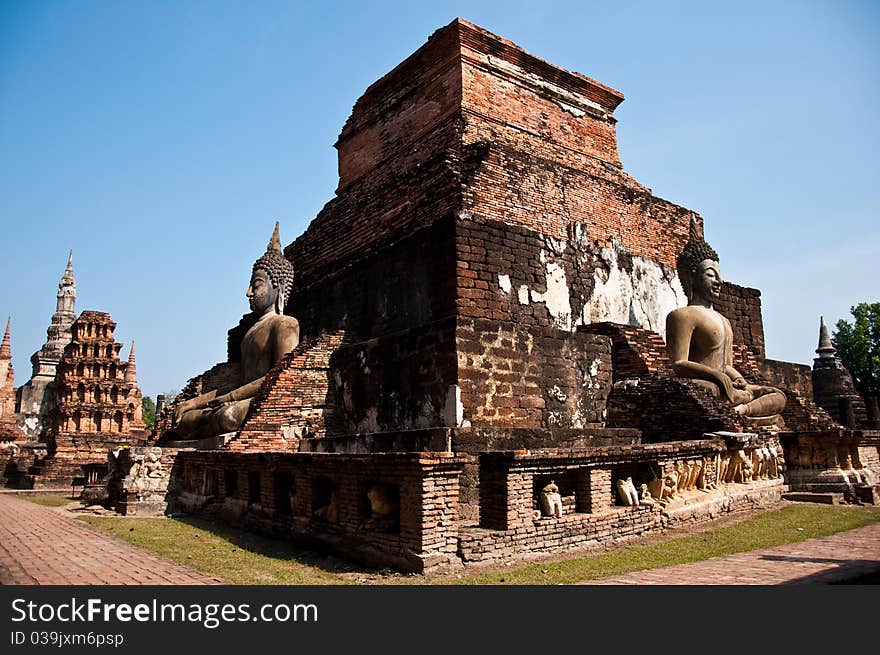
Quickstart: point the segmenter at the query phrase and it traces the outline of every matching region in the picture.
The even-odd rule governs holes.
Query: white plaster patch
[[[499,285],[504,294],[510,294],[512,287],[509,275],[499,274]]]
[[[568,112],[575,116],[575,117],[580,118],[584,116],[586,112],[582,110],[572,106],[558,100],[557,103],[563,110]]]
[[[518,300],[520,304],[525,305],[529,305],[529,288],[525,285],[521,285],[518,289]]]
[[[544,302],[556,327],[570,331],[572,327],[571,309],[568,286],[564,268],[555,262],[546,262],[546,291],[542,293],[531,290],[531,302]],[[543,250],[541,254],[542,263],[545,259]]]
[[[447,391],[443,412],[444,425],[447,427],[461,427],[464,420],[464,409],[461,400],[461,388],[457,385],[450,385]]]
[[[549,236],[545,236],[544,241],[548,248],[555,254],[562,256],[567,247],[567,241],[564,239],[555,239]],[[542,251],[542,257],[541,262],[545,261]]]
[[[636,256],[632,257],[632,270],[628,271],[620,267],[619,256],[623,251],[621,246],[616,244],[612,247],[600,249],[599,256],[608,268],[598,266],[594,275],[594,289],[579,318],[578,325],[606,321],[631,325],[656,332],[665,337],[665,321],[669,312],[688,303],[677,275],[673,273],[671,278],[656,261]]]
[[[550,389],[548,391],[548,395],[560,402],[564,402],[567,400],[567,396],[556,384]]]
[[[597,103],[580,94],[576,93],[551,82],[546,79],[532,73],[527,72],[522,68],[508,62],[501,58],[490,56],[485,57],[488,64],[496,68],[505,71],[515,80],[524,85],[533,87],[547,95],[553,96],[560,105],[564,102],[573,106],[580,106],[603,118],[611,115],[607,110]]]

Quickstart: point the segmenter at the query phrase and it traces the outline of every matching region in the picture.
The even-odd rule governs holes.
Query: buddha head
[[[689,240],[684,249],[677,259],[677,270],[682,286],[690,302],[699,297],[714,300],[719,298],[723,280],[720,273],[719,258],[716,252],[703,238],[698,229],[696,219],[691,218]]]
[[[260,316],[270,312],[282,314],[292,287],[294,271],[292,265],[282,254],[279,235],[279,223],[276,222],[274,230],[266,251],[254,264],[251,280],[246,294],[249,300],[251,310]]]

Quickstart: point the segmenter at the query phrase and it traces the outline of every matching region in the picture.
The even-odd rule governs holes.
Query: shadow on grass
[[[342,559],[332,554],[329,549],[311,543],[307,546],[291,541],[291,537],[277,536],[267,536],[251,531],[244,527],[238,527],[201,517],[182,515],[175,515],[170,519],[210,533],[216,537],[228,542],[240,549],[254,554],[318,569],[326,573],[335,574],[360,574],[369,575],[387,571],[387,569],[365,566]]]

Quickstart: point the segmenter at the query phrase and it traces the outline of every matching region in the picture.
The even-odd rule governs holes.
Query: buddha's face
[[[246,294],[249,300],[249,304],[252,311],[261,316],[274,308],[277,299],[278,291],[272,284],[266,271],[260,269],[256,269],[253,274]]]
[[[706,259],[699,264],[694,272],[693,283],[693,290],[695,295],[715,299],[719,299],[723,280],[721,277],[719,263],[710,259]]]

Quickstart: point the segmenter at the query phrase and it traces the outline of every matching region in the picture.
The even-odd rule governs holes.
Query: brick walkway
[[[3,493],[0,497],[0,584],[119,584],[126,585],[149,584],[163,585],[216,584],[222,581],[164,559],[149,551],[135,547],[55,510]],[[638,572],[580,583],[595,585],[625,584],[630,585],[752,585],[844,582],[868,576],[874,584],[880,580],[880,523],[830,536],[767,549],[714,558],[706,561]]]
[[[867,576],[874,585],[880,581],[880,523],[825,537],[809,539],[799,543],[719,557],[704,561],[649,570],[584,582],[580,584],[599,585],[768,585],[816,583],[843,583]]]
[[[59,511],[27,501],[9,494],[0,494],[0,584],[137,585],[141,584],[168,585],[216,584],[222,581],[162,558],[148,551],[130,545],[119,539],[95,529],[83,522],[65,516]]]

